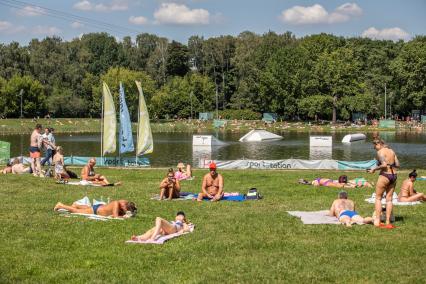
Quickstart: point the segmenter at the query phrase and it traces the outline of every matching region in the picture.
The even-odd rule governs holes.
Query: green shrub
[[[219,111],[219,115],[222,119],[226,119],[233,120],[231,119],[244,120],[260,120],[262,116],[261,114],[248,109],[244,110],[240,110],[228,109],[227,110],[223,110]]]

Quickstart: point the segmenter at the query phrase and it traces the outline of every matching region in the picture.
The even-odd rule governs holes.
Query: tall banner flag
[[[120,91],[119,89],[120,97],[120,121],[119,144],[120,146],[119,151],[120,153],[133,152],[134,150],[134,146],[132,132],[130,117],[127,105],[125,99],[125,95],[123,86],[120,81]]]
[[[102,143],[103,147],[102,151],[103,155],[110,153],[114,153],[116,150],[116,113],[113,98],[111,94],[110,90],[107,84],[103,82],[103,132]]]
[[[139,111],[138,115],[139,119],[138,124],[138,137],[136,155],[139,156],[144,154],[153,153],[153,141],[152,134],[150,126],[149,114],[147,109],[146,102],[145,102],[141,85],[141,82],[135,80],[139,93]]]

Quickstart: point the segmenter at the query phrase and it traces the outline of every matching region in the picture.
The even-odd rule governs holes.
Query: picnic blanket
[[[190,232],[178,233],[171,234],[162,236],[159,236],[156,240],[152,241],[148,240],[147,241],[135,240],[129,240],[124,243],[144,244],[163,244],[167,241],[171,239],[179,237],[186,234],[191,233],[194,231],[195,226],[191,224],[190,228]]]
[[[237,192],[233,192],[231,193],[224,193],[224,197],[220,200],[223,201],[244,201],[246,200],[244,195]],[[199,194],[188,192],[181,192],[179,198],[175,198],[172,200],[192,200],[197,199],[198,195]],[[160,194],[156,194],[150,199],[155,200],[160,200]],[[208,197],[203,199],[205,201],[209,201]]]
[[[290,215],[296,217],[300,218],[304,225],[305,224],[341,224],[336,217],[329,216],[327,215],[329,211],[327,210],[322,210],[320,211],[287,211]]]
[[[420,201],[412,202],[402,202],[398,201],[398,195],[394,192],[393,196],[392,197],[392,201],[393,205],[400,206],[408,206],[420,204],[422,203]],[[375,198],[376,196],[374,192],[372,195],[372,196],[364,200],[367,202],[373,204],[375,203]],[[386,201],[385,194],[384,194],[381,201],[382,205],[386,205]]]

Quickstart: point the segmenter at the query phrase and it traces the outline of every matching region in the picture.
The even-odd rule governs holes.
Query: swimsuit
[[[176,231],[180,231],[183,227],[183,223],[180,221],[172,221],[171,224],[175,226],[176,230]]]
[[[381,172],[379,175],[383,176],[387,178],[389,180],[390,184],[396,183],[397,178],[397,174],[391,173],[393,174],[389,174],[387,173]]]
[[[314,180],[318,182],[318,185],[322,186],[326,186],[330,183],[335,181],[331,179],[326,180],[325,182],[321,183],[321,179],[323,178],[318,178]]]
[[[174,177],[178,180],[184,180],[188,178],[186,174],[187,173],[184,173],[180,171],[176,171],[174,176],[176,176]]]
[[[30,157],[33,158],[39,158],[40,156],[40,149],[39,147],[31,146],[29,147]]]
[[[354,216],[359,215],[356,211],[349,210],[345,210],[341,212],[339,216],[340,219],[343,216],[348,216],[349,218],[353,218]]]
[[[97,211],[99,207],[105,205],[103,204],[97,204],[92,206],[94,214],[93,212],[93,214],[97,215]]]

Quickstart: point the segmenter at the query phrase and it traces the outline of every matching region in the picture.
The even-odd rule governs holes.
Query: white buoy
[[[354,134],[349,134],[344,136],[342,140],[342,143],[350,143],[352,142],[366,140],[366,135],[361,133],[358,133]]]
[[[259,142],[272,141],[279,140],[283,139],[283,137],[267,131],[265,130],[252,130],[238,140],[241,142]]]

